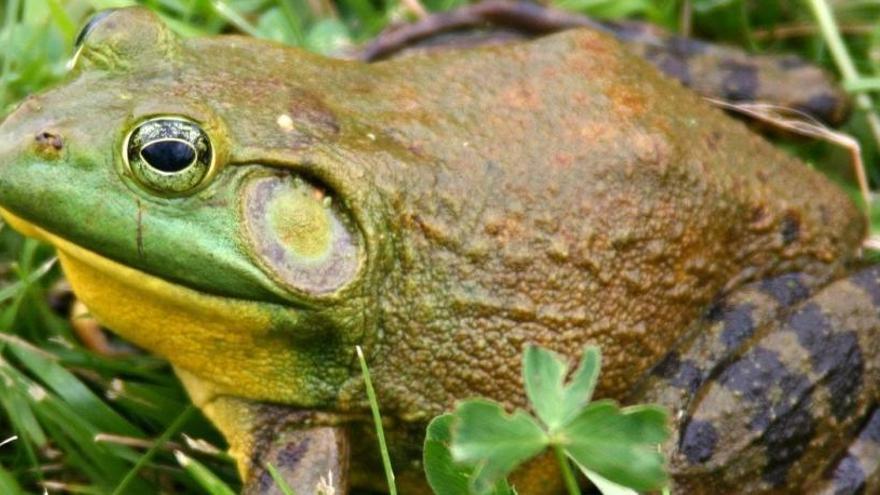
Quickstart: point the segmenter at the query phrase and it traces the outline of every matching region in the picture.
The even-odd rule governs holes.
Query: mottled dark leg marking
[[[291,443],[281,446],[280,450],[276,452],[274,459],[268,459],[276,468],[287,469],[298,466],[306,455],[309,449],[310,440],[307,436],[297,443]],[[263,470],[260,474],[257,482],[259,494],[269,493],[275,483],[271,475],[267,470]]]
[[[850,495],[876,493],[880,490],[880,409],[875,409],[861,430],[857,438],[837,464],[826,473],[826,480],[816,494],[829,495]]]
[[[670,352],[664,359],[654,370],[656,376],[666,379],[673,386],[687,391],[691,394],[695,393],[702,381],[703,377],[703,372],[694,361],[686,360],[682,361],[676,352]]]
[[[787,274],[781,276],[766,280],[759,283],[759,286],[763,292],[777,300],[780,305],[786,307],[791,306],[805,299],[809,296],[809,289],[803,280],[802,276],[798,274]]]
[[[251,470],[242,490],[243,495],[281,495],[281,491],[266,467],[271,464],[296,493],[316,493],[316,487],[326,484],[339,495],[348,493],[349,444],[348,433],[345,426],[311,426],[316,414],[307,411],[293,410],[287,407],[270,404],[259,404],[259,417],[255,426],[255,440],[251,460]]]
[[[312,428],[288,430],[278,432],[272,443],[261,454],[259,464],[255,466],[255,472],[251,481],[245,485],[243,491],[244,495],[281,495],[281,491],[269,472],[267,466],[272,464],[281,476],[296,493],[317,493],[319,487],[323,485],[334,490],[332,493],[343,495],[348,491],[348,441],[342,427],[312,427]]]
[[[747,286],[720,300],[692,330],[692,335],[656,367],[633,398],[658,401],[672,409],[678,436],[664,446],[670,457],[670,471],[675,483],[675,493],[837,493],[819,490],[823,483],[831,483],[837,471],[838,486],[864,479],[865,493],[880,493],[880,475],[876,466],[880,461],[880,444],[869,441],[871,435],[880,436],[880,426],[865,420],[872,404],[877,404],[880,387],[880,266],[833,283],[811,296],[809,279],[791,274]],[[860,440],[846,452],[852,438],[861,429]]]
[[[859,272],[849,279],[857,286],[863,289],[868,295],[875,306],[880,307],[880,268],[872,267]]]
[[[839,96],[831,92],[821,92],[794,106],[796,109],[811,115],[833,115],[839,111],[841,102]]]
[[[669,52],[666,48],[662,47],[646,46],[642,54],[649,62],[668,76],[678,80],[686,86],[692,85],[692,79],[689,70],[689,65],[686,59]]]
[[[750,101],[754,100],[758,91],[760,84],[757,67],[751,64],[746,64],[733,60],[721,63],[720,68],[725,71],[725,75],[722,81],[722,91],[726,98],[731,101]]]
[[[664,404],[673,409],[683,409],[705,380],[717,373],[717,369],[724,366],[744,343],[752,337],[759,326],[777,317],[778,312],[808,296],[808,289],[799,275],[786,274],[782,276],[746,286],[712,305],[703,317],[691,331],[692,340],[682,343],[678,350],[671,352],[654,368],[652,373],[632,395],[643,400],[650,400]]]
[[[688,423],[684,428],[684,432],[681,436],[681,442],[679,448],[690,463],[695,464],[703,463],[707,461],[713,456],[718,440],[718,434],[715,428],[710,422],[694,420]]]
[[[723,323],[723,329],[720,336],[722,343],[729,349],[736,349],[747,339],[753,335],[755,329],[755,325],[752,316],[754,310],[754,306],[750,304],[741,304],[722,312],[721,319]]]
[[[847,494],[860,495],[865,493],[866,476],[861,466],[857,457],[851,456],[846,456],[838,465],[835,471],[835,495],[842,495]]]
[[[719,382],[729,389],[740,393],[736,396],[748,399],[754,412],[748,423],[750,429],[760,434],[760,442],[766,447],[766,455],[769,461],[763,473],[763,478],[772,486],[779,486],[785,482],[789,469],[802,455],[814,433],[815,426],[810,413],[813,385],[807,377],[788,368],[776,352],[758,347],[730,366],[719,377]]]
[[[851,413],[855,398],[862,383],[864,366],[857,336],[854,332],[835,332],[826,319],[818,305],[809,303],[793,315],[789,321],[790,327],[796,334],[801,345],[809,352],[814,372],[822,376],[822,380],[829,389],[832,398],[831,407],[836,419],[842,419]]]

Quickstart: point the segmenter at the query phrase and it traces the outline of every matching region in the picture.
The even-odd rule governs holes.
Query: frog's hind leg
[[[682,343],[679,352],[668,355],[631,399],[658,402],[672,408],[676,433],[664,449],[668,452],[675,493],[749,493],[811,493],[821,486],[837,460],[846,456],[847,448],[877,403],[880,372],[880,267],[869,268],[851,277],[835,282],[811,295],[804,275],[788,275],[746,287],[725,298],[692,329],[690,340]]]
[[[826,472],[826,479],[816,491],[816,495],[848,495],[880,493],[880,408],[876,407],[869,419],[863,427],[855,441],[837,462],[832,469]]]

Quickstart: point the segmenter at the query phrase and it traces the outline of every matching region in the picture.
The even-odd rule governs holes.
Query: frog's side
[[[411,57],[372,65],[331,60],[256,40],[232,37],[179,41],[147,11],[135,8],[110,13],[87,33],[73,74],[61,86],[28,100],[0,126],[0,203],[13,226],[54,244],[74,290],[106,325],[173,362],[194,398],[226,434],[255,491],[260,489],[257,471],[267,449],[292,475],[299,455],[343,466],[348,442],[338,425],[349,427],[353,485],[381,484],[378,471],[370,471],[365,398],[353,346],[364,345],[408,494],[417,492],[419,432],[427,420],[465,396],[482,395],[523,407],[518,367],[521,350],[529,341],[572,354],[588,343],[601,345],[606,361],[597,394],[624,400],[656,399],[680,412],[668,450],[677,493],[803,493],[839,471],[844,482],[856,480],[853,464],[877,487],[876,418],[869,420],[878,398],[880,354],[876,269],[842,280],[865,231],[861,215],[838,188],[623,50],[613,38],[584,29],[530,43]],[[191,190],[163,194],[142,186],[124,160],[131,131],[153,116],[181,116],[199,125],[213,145],[211,172]],[[299,436],[287,420],[309,425],[323,447],[311,450],[292,438],[292,452],[266,438]],[[523,477],[520,493],[546,493],[553,485],[534,473]]]

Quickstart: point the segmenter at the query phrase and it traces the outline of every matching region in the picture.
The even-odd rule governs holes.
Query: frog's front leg
[[[257,445],[250,458],[251,467],[242,490],[243,495],[280,495],[284,493],[269,471],[269,465],[273,466],[281,477],[294,493],[325,495],[344,495],[348,493],[349,455],[348,435],[342,426],[320,426],[304,428],[281,424],[278,428],[269,428],[272,432],[263,437],[263,443]]]
[[[665,447],[676,493],[878,493],[877,408],[880,386],[880,267],[871,267],[810,294],[803,276],[788,275],[746,287],[722,300],[691,332],[692,337],[662,362],[636,392],[632,400],[660,402],[672,409],[676,434]]]
[[[243,483],[242,494],[247,495],[280,495],[284,493],[272,477],[268,467],[271,464],[295,493],[302,494],[347,495],[349,486],[349,434],[345,425],[333,425],[322,413],[298,410],[281,405],[260,403],[227,396],[220,396],[203,401],[199,400],[200,383],[198,379],[178,369],[178,374],[205,414],[225,436],[229,444],[229,453],[236,460]]]

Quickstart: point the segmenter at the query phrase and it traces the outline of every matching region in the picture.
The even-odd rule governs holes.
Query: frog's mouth
[[[184,370],[204,382],[201,400],[222,395],[292,404],[305,408],[328,404],[333,394],[310,384],[318,367],[309,351],[291,345],[291,329],[301,328],[301,311],[269,303],[237,299],[203,293],[118,263],[30,223],[1,207],[0,213],[10,226],[24,234],[52,244],[57,250],[62,267],[77,296],[100,322],[138,346],[167,359],[179,370]]]
[[[79,264],[86,265],[106,274],[115,275],[115,278],[131,280],[133,284],[140,286],[147,290],[163,284],[162,290],[171,293],[186,291],[208,298],[215,298],[230,301],[252,302],[250,300],[224,295],[208,293],[186,284],[181,284],[152,273],[133,268],[82,246],[50,231],[36,225],[5,208],[0,206],[0,216],[11,227],[22,234],[49,244],[55,247],[63,264],[67,267],[68,261],[74,261]],[[252,301],[256,303],[261,301]]]
[[[249,301],[245,299],[216,294],[211,294],[194,287],[172,281],[155,274],[133,268],[93,251],[50,231],[36,225],[5,208],[0,206],[0,217],[10,226],[21,234],[52,245],[58,251],[60,260],[69,259],[76,260],[108,274],[115,273],[121,278],[129,278],[143,282],[148,286],[156,284],[147,281],[162,281],[169,286],[191,291],[209,297],[215,297],[226,300],[234,300]]]

